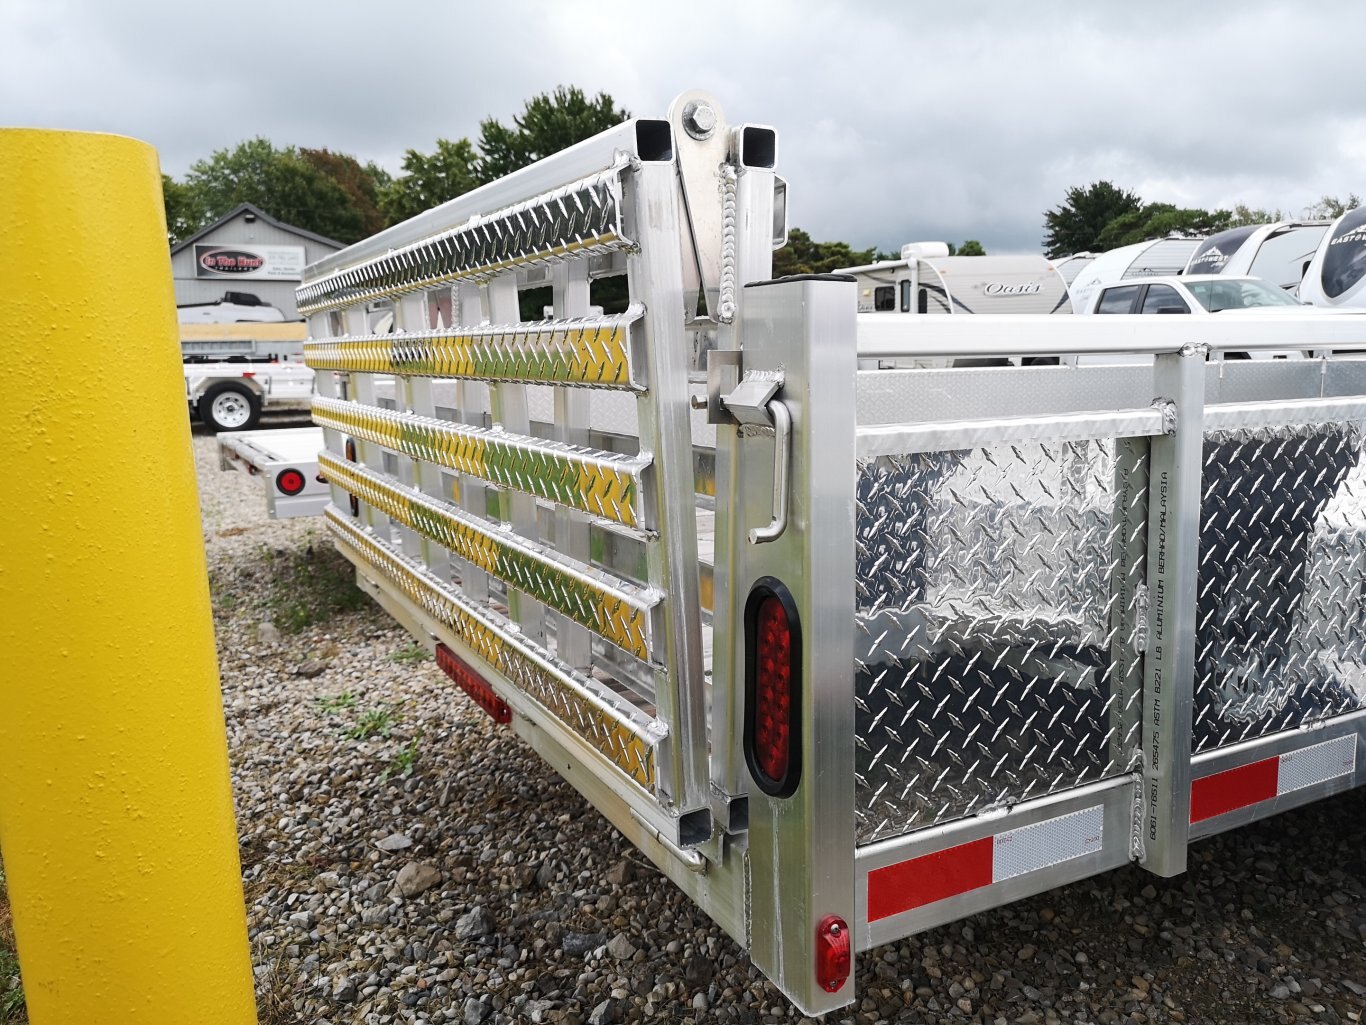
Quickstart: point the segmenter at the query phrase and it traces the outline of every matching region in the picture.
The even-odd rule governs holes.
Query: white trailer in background
[[[183,321],[179,328],[187,401],[191,416],[200,419],[214,432],[248,430],[256,425],[264,408],[307,408],[313,386],[313,373],[302,360],[303,343],[307,336],[307,326],[302,322],[241,322]]]
[[[1195,249],[1183,270],[1182,274],[1221,274],[1258,277],[1288,291],[1295,290],[1330,224],[1327,220],[1289,221],[1235,227],[1209,236]]]
[[[1072,280],[1069,289],[1073,311],[1080,313],[1088,306],[1092,296],[1097,288],[1123,279],[1175,275],[1183,271],[1191,255],[1201,242],[1202,238],[1172,235],[1111,250],[1094,256]]]
[[[1339,217],[1324,234],[1299,285],[1297,295],[1303,301],[1319,306],[1342,308],[1366,308],[1366,207],[1360,207]]]
[[[990,256],[951,256],[946,242],[917,242],[902,247],[901,259],[836,270],[857,279],[859,313],[890,313],[910,315],[1036,313],[1047,314],[1070,313],[1067,284],[1050,261],[1035,255]]]
[[[218,437],[220,468],[224,470],[242,470],[261,479],[264,487],[268,514],[271,518],[280,519],[321,514],[330,501],[330,490],[318,467],[318,454],[324,446],[323,431],[319,426],[289,429],[224,433]]]

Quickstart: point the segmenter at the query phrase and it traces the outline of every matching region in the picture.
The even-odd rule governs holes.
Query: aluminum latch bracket
[[[782,536],[787,526],[792,424],[790,412],[783,401],[775,397],[784,383],[781,371],[746,374],[735,388],[721,398],[721,405],[741,430],[773,429],[774,435],[774,455],[772,521],[765,527],[751,529],[746,536],[751,544],[771,542]]]

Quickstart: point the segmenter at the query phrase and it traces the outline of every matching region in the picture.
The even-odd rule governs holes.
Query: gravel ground
[[[776,1021],[801,1019],[732,942],[509,731],[497,727],[455,689],[400,629],[350,585],[350,569],[325,540],[319,521],[267,521],[258,480],[217,469],[215,440],[197,430],[195,439],[241,838],[241,853],[262,1023]],[[1195,846],[1187,875],[1164,881],[1131,867],[877,949],[857,959],[858,1007],[830,1019],[850,1022],[1135,1023],[1356,1022],[1366,1013],[1366,788]]]

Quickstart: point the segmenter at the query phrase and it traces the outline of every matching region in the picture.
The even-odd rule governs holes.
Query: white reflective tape
[[[1004,832],[995,836],[993,851],[993,883],[1101,851],[1103,844],[1104,805],[1092,807]]]
[[[1347,735],[1298,750],[1284,753],[1280,757],[1277,785],[1277,797],[1349,774],[1355,770],[1357,739],[1355,735]]]

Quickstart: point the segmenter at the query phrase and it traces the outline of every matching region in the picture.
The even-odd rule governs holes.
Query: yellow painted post
[[[32,1025],[239,1025],[256,1021],[220,694],[157,159],[146,143],[109,135],[0,128],[0,318],[5,366],[0,408],[0,842],[14,918],[21,972]]]

